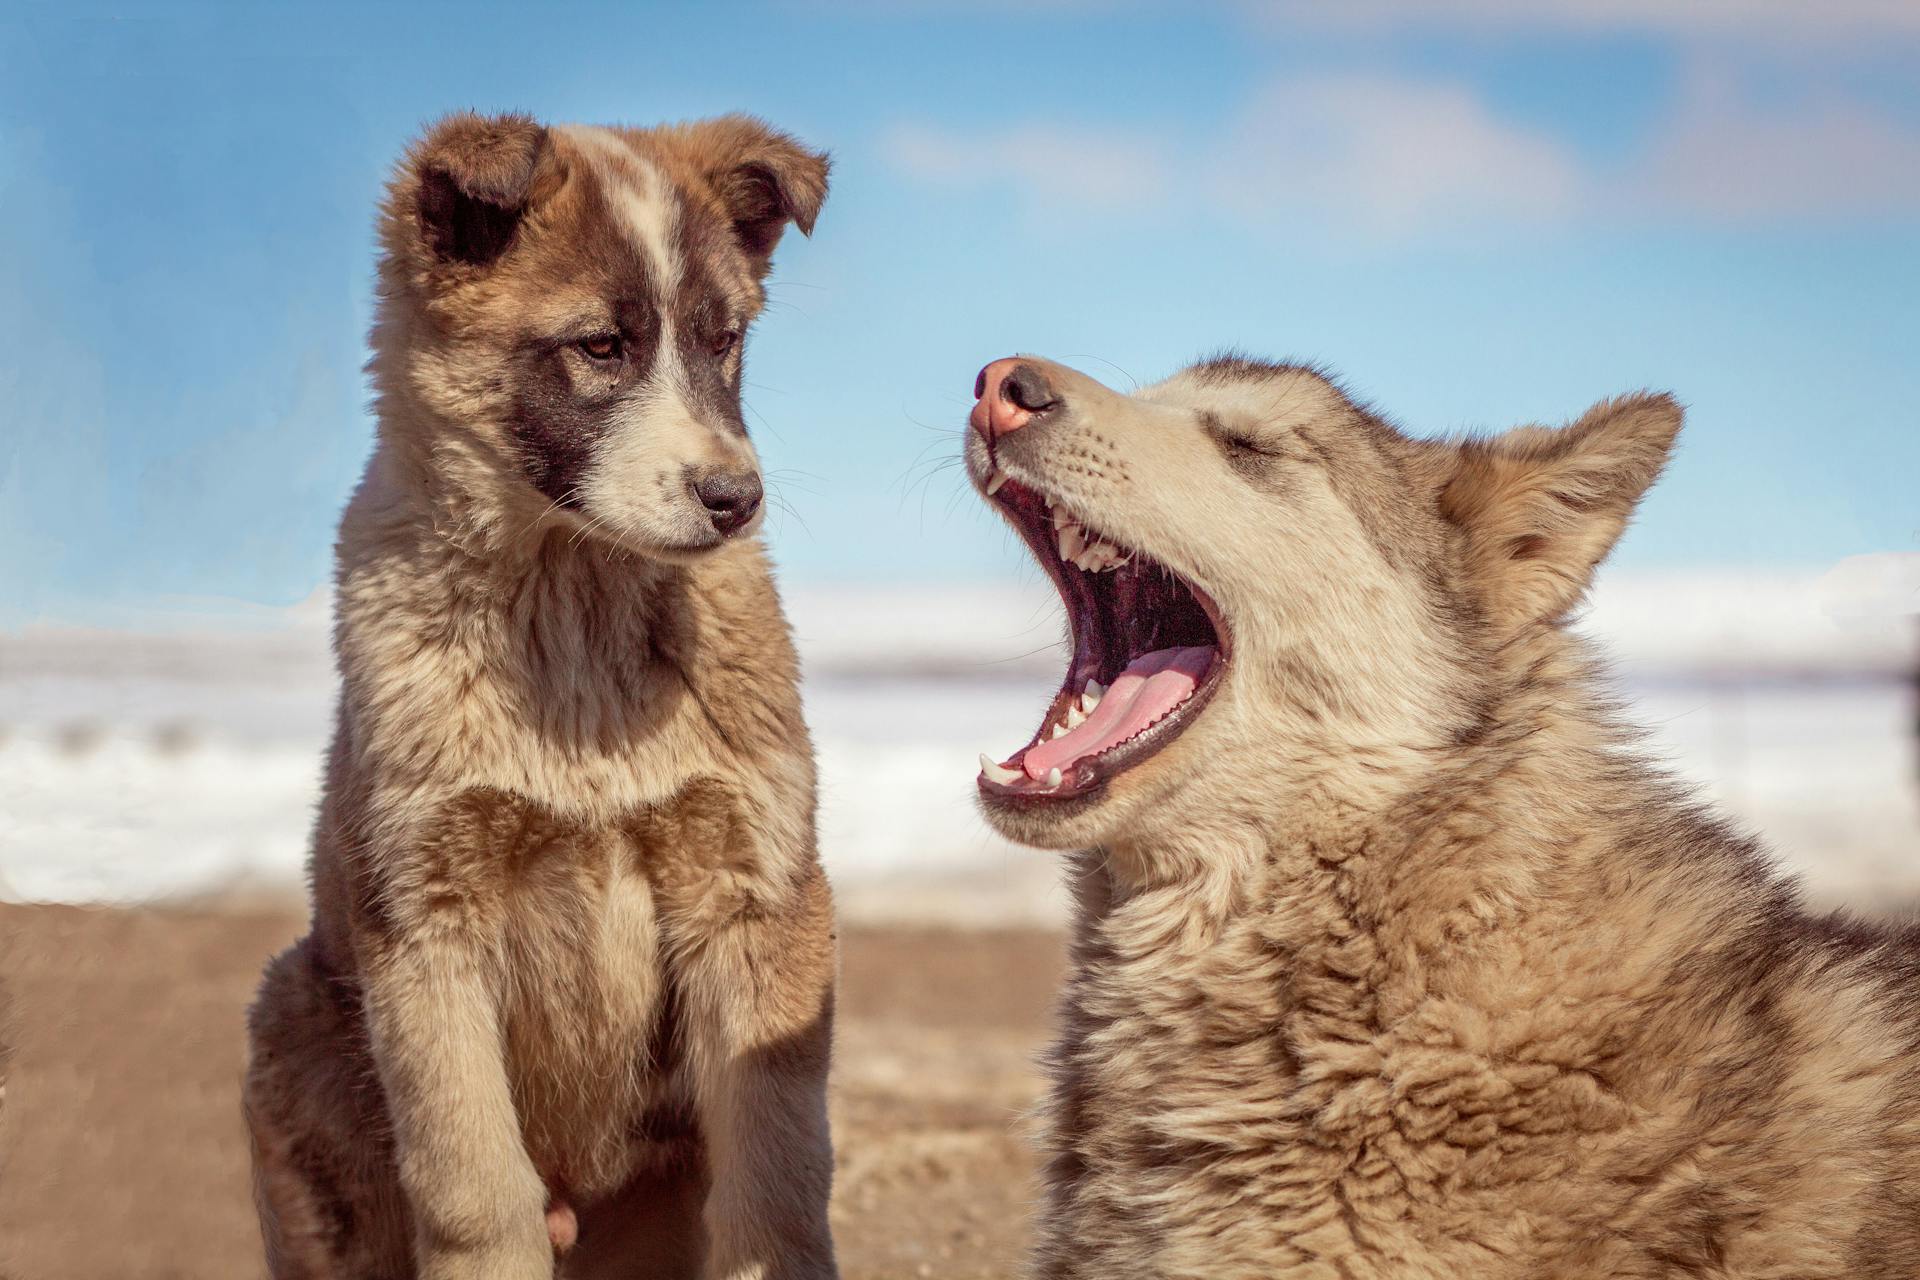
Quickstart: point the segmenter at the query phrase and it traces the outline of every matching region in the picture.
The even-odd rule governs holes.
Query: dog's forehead
[[[1199,362],[1142,391],[1141,397],[1218,414],[1244,414],[1296,424],[1327,423],[1346,416],[1353,406],[1341,390],[1311,366],[1267,362],[1229,355]]]
[[[663,292],[669,292],[678,285],[684,266],[678,232],[683,213],[681,195],[658,167],[615,132],[604,127],[570,125],[556,131],[570,144],[580,179],[595,184],[601,197],[600,207],[647,265],[649,275]]]
[[[567,223],[554,238],[577,267],[594,266],[602,276],[640,277],[655,304],[665,306],[679,294],[718,292],[749,308],[760,296],[748,262],[726,234],[727,230],[704,191],[685,186],[686,176],[647,151],[644,132],[568,124],[554,129],[557,148],[566,167],[568,185],[578,188],[566,211],[555,215]],[[631,287],[632,279],[602,281],[608,287]]]

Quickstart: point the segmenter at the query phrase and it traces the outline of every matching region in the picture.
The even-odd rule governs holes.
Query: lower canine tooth
[[[981,774],[1001,785],[1010,785],[1024,776],[1019,771],[1001,766],[984,753],[979,756]]]
[[[986,485],[986,492],[988,496],[993,496],[1002,488],[1009,478],[1005,473],[996,469],[990,477]]]
[[[1050,788],[1057,788],[1062,784],[1063,776],[1060,768],[1056,767],[1050,770],[1046,779],[1046,785]]]

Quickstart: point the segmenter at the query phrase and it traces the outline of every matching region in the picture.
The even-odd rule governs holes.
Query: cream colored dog
[[[1048,1277],[1342,1280],[1904,1279],[1920,1275],[1920,936],[1805,914],[1756,848],[1640,759],[1565,619],[1666,459],[1682,417],[1671,398],[1641,394],[1599,404],[1571,425],[1460,443],[1410,440],[1309,369],[1226,357],[1125,397],[1058,363],[1019,357],[984,370],[965,451],[972,476],[1059,584],[1073,626],[1073,664],[1038,733],[1011,757],[983,759],[982,804],[1009,837],[1065,850],[1079,909],[1051,1096],[1037,1272]]]
[[[339,534],[337,649],[343,688],[312,855],[312,932],[270,965],[253,1012],[246,1103],[270,1270],[279,1278],[526,1280],[564,1275],[822,1278],[836,1273],[826,1217],[832,1164],[824,1101],[835,971],[831,901],[814,849],[814,775],[789,636],[757,538],[762,483],[740,410],[742,344],[783,226],[810,228],[826,191],[826,159],[745,117],[648,130],[543,127],[523,117],[455,116],[431,130],[399,167],[386,204],[374,362],[380,439]]]

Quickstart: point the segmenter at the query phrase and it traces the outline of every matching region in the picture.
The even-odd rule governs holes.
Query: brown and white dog
[[[831,901],[814,846],[814,770],[789,635],[757,537],[762,484],[741,414],[742,344],[785,224],[809,231],[827,190],[827,158],[744,116],[650,129],[544,127],[523,116],[455,116],[432,128],[397,169],[382,216],[381,298],[373,339],[379,441],[339,532],[336,649],[343,688],[311,858],[312,931],[269,966],[253,1013],[245,1096],[269,1266],[275,1276],[527,1280],[554,1274],[822,1278],[836,1273],[826,1214],[832,1166],[825,1102],[835,959]]]
[[[1204,362],[1127,396],[1052,361],[1022,357],[987,366],[965,446],[970,475],[1058,584],[1072,623],[1073,657],[1063,686],[1025,748],[984,762],[978,784],[989,819],[1009,837],[1066,851],[1077,904],[1073,958],[1052,1068],[1038,1274],[1049,1278],[1341,1280],[1906,1280],[1920,1273],[1920,930],[1808,915],[1755,847],[1642,760],[1566,618],[1666,460],[1682,415],[1670,397],[1638,394],[1600,403],[1566,428],[1523,427],[1488,440],[1421,440],[1404,435],[1311,369],[1229,357]]]

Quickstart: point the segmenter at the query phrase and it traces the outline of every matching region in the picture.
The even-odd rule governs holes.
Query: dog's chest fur
[[[556,539],[509,572],[473,565],[454,548],[405,525],[384,530],[364,501],[348,521],[366,550],[343,574],[339,593],[345,690],[316,850],[318,927],[339,957],[453,928],[500,939],[490,967],[500,992],[504,1059],[530,1158],[549,1182],[586,1197],[614,1189],[645,1161],[684,1155],[693,1133],[675,1015],[675,954],[733,915],[777,898],[814,862],[811,752],[799,707],[794,653],[762,558],[750,547],[688,570],[652,571]]]
[[[602,828],[558,820],[538,806],[501,797],[490,798],[502,842],[492,854],[509,873],[500,889],[505,1060],[530,1158],[549,1182],[587,1196],[613,1190],[644,1162],[680,1158],[694,1129],[682,1068],[672,949],[671,892],[662,893],[662,878],[683,876],[690,851],[668,847],[660,833],[684,828],[694,810],[728,830],[737,829],[730,801],[716,786],[697,785],[621,828]]]
[[[1415,847],[1380,839],[1282,842],[1217,883],[1117,892],[1102,858],[1079,859],[1080,910],[1062,1036],[1055,1050],[1040,1274],[1052,1280],[1086,1276],[1485,1277],[1892,1277],[1875,1242],[1912,1239],[1920,1158],[1915,1003],[1891,984],[1912,975],[1898,937],[1873,947],[1804,926],[1793,950],[1768,935],[1788,926],[1764,882],[1694,860],[1691,879],[1661,877],[1641,850],[1656,830],[1669,842],[1726,840],[1717,828],[1672,808],[1651,817],[1627,815],[1563,844],[1565,892],[1529,890],[1524,865],[1454,841],[1483,823],[1445,824]]]
[[[524,561],[508,566],[481,565],[414,524],[385,528],[374,497],[363,492],[347,519],[358,540],[373,544],[339,582],[343,722],[360,762],[392,803],[380,803],[383,820],[406,821],[410,794],[439,799],[451,791],[485,787],[537,801],[559,815],[607,824],[674,795],[687,780],[707,773],[765,780],[772,808],[810,806],[811,753],[796,691],[797,662],[764,561],[755,547],[736,547],[709,563],[681,569],[651,567],[554,535]]]

